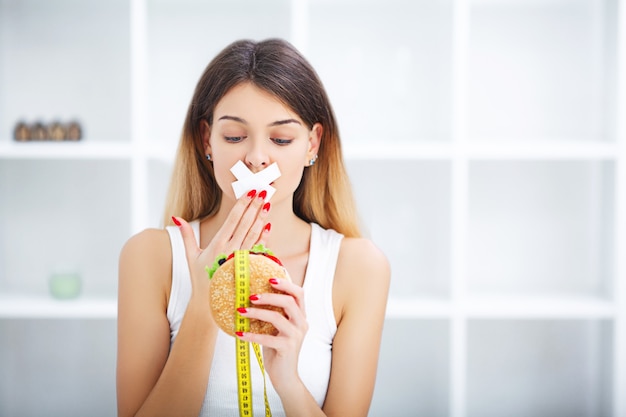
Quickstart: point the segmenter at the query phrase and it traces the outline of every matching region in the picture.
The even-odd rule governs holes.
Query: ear
[[[306,155],[305,166],[309,166],[309,161],[317,156],[320,146],[322,138],[323,132],[323,126],[319,123],[315,123],[309,133],[309,146]]]
[[[211,129],[207,121],[206,120],[202,120],[200,125],[200,129],[204,148],[207,155],[211,154],[211,148],[210,141]]]

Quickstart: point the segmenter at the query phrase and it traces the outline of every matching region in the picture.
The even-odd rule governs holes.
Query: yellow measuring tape
[[[239,410],[240,416],[245,417],[253,416],[253,404],[249,347],[249,343],[236,337],[236,360],[238,391]],[[249,307],[250,283],[249,252],[246,250],[238,250],[234,252],[235,272],[236,308],[245,308]],[[267,389],[265,377],[265,372],[260,348],[258,344],[252,343],[254,351],[264,379],[264,390],[265,412],[266,417],[271,417],[271,412],[267,395]],[[235,323],[236,331],[241,332],[248,332],[250,329],[249,319],[236,313]]]

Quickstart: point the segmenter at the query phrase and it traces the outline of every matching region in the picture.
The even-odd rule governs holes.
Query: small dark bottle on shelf
[[[62,141],[66,140],[67,136],[67,130],[65,126],[56,120],[48,125],[48,136],[50,140],[57,141]]]
[[[21,121],[19,121],[16,125],[14,129],[14,140],[16,141],[23,142],[31,140],[31,131],[29,127],[25,122]]]
[[[39,141],[43,141],[48,140],[48,133],[46,128],[44,124],[40,122],[35,122],[31,127],[31,140]]]
[[[83,134],[81,125],[76,121],[72,121],[67,124],[67,134],[66,139],[70,141],[77,141],[81,139],[82,139],[82,134]]]

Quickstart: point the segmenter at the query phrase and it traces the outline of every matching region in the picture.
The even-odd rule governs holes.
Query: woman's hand
[[[277,311],[252,307],[247,309],[245,313],[239,312],[242,316],[271,323],[279,331],[276,336],[248,333],[243,333],[240,339],[257,343],[263,346],[264,365],[275,389],[281,395],[281,390],[290,388],[301,382],[298,375],[298,359],[302,344],[308,328],[304,304],[304,292],[301,287],[285,279],[272,278],[269,283],[277,290],[284,292],[285,294],[272,293],[254,294],[250,297],[252,305],[268,305],[283,308],[285,316]]]
[[[238,199],[228,215],[224,223],[212,239],[207,247],[203,249],[199,247],[191,227],[184,219],[173,217],[174,222],[179,225],[183,239],[192,282],[192,294],[208,294],[209,281],[205,268],[213,264],[216,257],[220,254],[228,254],[238,249],[251,249],[255,244],[264,243],[269,232],[269,223],[265,223],[269,210],[270,204],[264,202],[267,193],[263,191],[257,195],[255,189]]]

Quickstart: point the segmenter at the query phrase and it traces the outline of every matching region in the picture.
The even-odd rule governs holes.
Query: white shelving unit
[[[210,59],[230,41],[240,38],[282,37],[292,41],[311,60],[326,85],[340,124],[348,166],[367,231],[391,259],[393,276],[376,391],[370,415],[475,417],[496,416],[626,416],[626,260],[626,122],[626,6],[623,0],[364,0],[274,0],[260,3],[252,0],[116,0],[105,2],[70,0],[0,0],[0,353],[0,415],[115,415],[114,381],[117,256],[125,240],[138,230],[159,226],[165,191],[183,118],[196,81]],[[76,119],[82,122],[86,135],[80,143],[15,143],[11,134],[16,121]],[[48,292],[48,277],[58,269],[82,274],[82,297],[71,301],[53,300]]]

